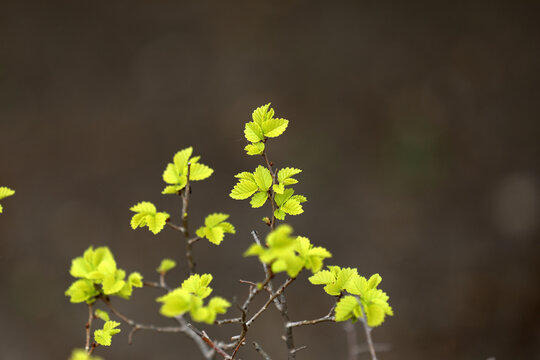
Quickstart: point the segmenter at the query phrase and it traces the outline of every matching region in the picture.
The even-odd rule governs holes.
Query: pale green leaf
[[[166,258],[161,261],[160,266],[155,270],[159,273],[163,273],[162,274],[166,273],[176,267],[176,263],[175,261],[171,259]]]
[[[107,312],[100,309],[96,309],[95,311],[95,315],[96,317],[101,319],[105,321],[109,321],[110,319],[109,314]]]
[[[283,184],[274,184],[272,188],[275,193],[279,194],[283,194],[285,190],[285,188]]]
[[[262,125],[262,129],[265,137],[276,137],[282,134],[286,129],[289,121],[285,119],[284,119],[275,118],[264,121]]]
[[[87,352],[83,349],[74,349],[72,353],[68,360],[105,360],[101,357],[87,354]]]
[[[205,226],[208,227],[213,227],[228,219],[229,215],[228,214],[220,213],[212,213],[205,218]]]
[[[249,198],[252,195],[258,190],[258,186],[255,182],[245,179],[241,179],[235,186],[231,192],[229,196],[234,199],[241,200]]]
[[[0,199],[2,199],[11,196],[15,194],[15,191],[7,187],[0,187]]]
[[[130,274],[128,278],[128,282],[131,286],[138,287],[140,287],[139,288],[143,286],[143,281],[142,283],[143,278],[141,274],[137,272],[134,272]]]
[[[99,291],[95,287],[93,281],[85,279],[81,279],[76,281],[66,290],[65,295],[70,297],[70,302],[75,303],[79,303],[83,302],[92,303],[95,301],[95,297],[99,295]]]
[[[256,193],[255,193],[251,199],[250,203],[253,208],[258,208],[264,205],[264,204],[268,198],[268,193],[264,191],[260,191]]]
[[[225,233],[230,233],[235,234],[236,232],[234,227],[231,223],[225,222],[223,222],[218,225],[218,226],[222,228]]]
[[[259,155],[263,153],[265,148],[265,144],[262,142],[257,142],[255,143],[246,145],[244,149],[246,151],[247,155]]]
[[[203,180],[211,176],[214,170],[209,167],[206,165],[198,163],[191,163],[190,168],[190,180],[196,181]]]
[[[177,170],[174,164],[170,163],[168,163],[166,168],[162,175],[163,180],[167,183],[170,184],[178,184],[181,182],[181,178],[180,171]]]
[[[182,289],[189,292],[198,297],[203,298],[207,297],[212,292],[212,288],[208,287],[208,285],[212,279],[212,274],[206,274],[200,275],[198,274],[192,275],[182,283]]]
[[[192,305],[193,297],[188,291],[181,288],[177,288],[167,294],[156,299],[157,302],[161,302],[162,304],[160,311],[161,314],[168,317],[173,317],[181,315],[189,311]]]
[[[185,175],[184,170],[187,167],[188,161],[191,156],[193,151],[193,147],[189,147],[178,152],[174,155],[173,160],[178,174],[180,174]]]
[[[254,110],[252,114],[252,118],[254,122],[260,125],[262,125],[263,121],[264,121],[273,117],[274,113],[273,109],[272,108],[269,112],[268,109],[271,104],[272,103],[267,104],[259,107],[255,110]]]
[[[254,122],[249,122],[245,124],[245,128],[244,132],[246,139],[252,143],[256,143],[263,140],[264,139],[263,132],[260,125],[258,123]]]
[[[206,227],[204,231],[205,233],[205,237],[212,243],[218,245],[223,241],[224,235],[224,230],[220,227],[216,227],[210,228]]]
[[[368,285],[367,283],[369,289],[373,289],[377,287],[380,283],[382,281],[382,277],[378,274],[373,274],[368,281]]]
[[[253,173],[255,181],[257,185],[261,191],[268,191],[270,187],[272,184],[272,176],[269,170],[263,166],[259,165]]]
[[[255,182],[255,180],[253,174],[250,172],[243,172],[236,174],[235,177],[241,179],[249,180],[253,182]]]
[[[335,311],[335,321],[338,322],[345,321],[352,318],[354,320],[354,310],[360,306],[355,296],[345,296],[340,299],[336,306]]]
[[[317,285],[324,285],[332,283],[334,283],[336,280],[335,276],[329,271],[327,270],[321,270],[313,275],[308,279],[312,284]]]
[[[292,215],[298,215],[304,212],[304,211],[302,207],[299,202],[291,198],[283,204],[279,209],[286,213]]]
[[[100,345],[107,346],[111,345],[112,336],[120,332],[121,330],[115,328],[121,324],[115,321],[107,321],[104,325],[103,329],[97,330],[94,333],[94,338],[96,342]]]

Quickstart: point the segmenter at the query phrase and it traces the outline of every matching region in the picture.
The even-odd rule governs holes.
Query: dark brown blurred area
[[[47,1],[7,0],[0,2],[0,185],[16,189],[16,196],[3,200],[4,212],[0,217],[0,359],[66,359],[73,348],[84,346],[85,304],[71,304],[64,293],[72,280],[68,272],[71,260],[91,245],[109,245],[122,269],[141,272],[148,280],[156,280],[155,269],[163,257],[173,257],[181,264],[168,278],[173,287],[187,276],[181,237],[168,227],[156,237],[146,230],[131,231],[129,207],[141,200],[151,201],[179,222],[180,198],[162,195],[162,172],[176,151],[191,145],[216,172],[209,180],[193,184],[191,215],[194,230],[209,212],[228,212],[238,231],[219,247],[199,242],[194,249],[199,271],[214,273],[214,293],[242,301],[247,290],[237,279],[259,281],[263,275],[255,259],[240,256],[251,242],[250,230],[267,231],[260,219],[269,213],[266,209],[251,210],[248,202],[229,199],[236,172],[254,169],[261,159],[244,155],[243,127],[255,107],[271,101],[278,116],[291,120],[286,134],[268,144],[269,155],[276,165],[303,168],[296,190],[308,197],[304,215],[285,219],[301,234],[332,251],[331,264],[357,267],[362,274],[380,273],[396,315],[372,332],[376,343],[391,345],[391,351],[379,353],[379,359],[540,359],[540,248],[539,244],[540,190],[539,164],[540,142],[540,7],[536,1],[490,2],[324,1]],[[182,335],[138,332],[132,345],[127,345],[128,327],[124,326],[110,348],[99,348],[95,353],[108,359],[199,359],[195,346]],[[309,346],[298,355],[299,359],[346,359],[346,335],[338,323],[296,329],[296,344]],[[310,286],[304,272],[290,289],[289,306],[292,320],[317,318],[327,312],[333,301],[318,287]],[[257,320],[239,357],[258,359],[250,341],[257,340],[275,360],[285,358],[280,318],[274,309]],[[118,308],[141,322],[172,325],[158,313],[158,290],[137,288],[131,301],[117,300]],[[237,326],[206,328],[211,336],[225,338],[238,332]]]

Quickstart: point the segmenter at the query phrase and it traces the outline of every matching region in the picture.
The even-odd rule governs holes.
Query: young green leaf
[[[263,206],[268,198],[269,197],[267,192],[263,191],[259,191],[252,196],[250,203],[253,208],[258,208]]]
[[[93,281],[85,279],[81,279],[76,281],[66,290],[65,295],[70,297],[70,302],[75,303],[87,302],[88,304],[95,302],[96,298],[100,293],[96,288]]]
[[[268,191],[270,187],[272,184],[272,176],[269,170],[263,166],[259,165],[256,169],[253,174],[254,175],[254,179],[260,191]]]
[[[335,321],[338,322],[345,321],[351,318],[355,322],[361,315],[360,306],[356,297],[348,295],[340,299],[336,306],[335,311]]]
[[[270,103],[267,104],[259,107],[255,110],[254,110],[252,114],[252,118],[254,122],[260,125],[266,120],[272,118],[274,114],[274,110],[272,109],[269,110],[269,106],[272,104]]]
[[[224,221],[224,220],[228,219],[229,215],[221,213],[215,213],[207,216],[205,220],[205,226],[200,227],[196,232],[197,236],[201,238],[207,238],[212,244],[219,245],[223,240],[225,232],[235,234],[235,229],[233,225],[229,223]]]
[[[160,313],[165,316],[169,317],[173,317],[181,315],[189,311],[192,305],[194,296],[187,291],[181,288],[178,288],[156,299],[157,302],[161,302],[163,304],[160,309]]]
[[[235,186],[231,192],[230,197],[237,200],[241,200],[246,199],[253,195],[259,189],[257,185],[254,180],[241,179]]]
[[[282,134],[286,129],[289,121],[285,119],[274,118],[265,121],[262,123],[262,127],[263,133],[265,137],[276,137]]]
[[[147,226],[152,233],[157,234],[165,227],[166,221],[170,216],[167,212],[157,212],[156,207],[152,203],[148,202],[140,202],[129,209],[136,213],[131,220],[131,226],[134,230],[138,227],[142,227]]]
[[[263,130],[259,124],[255,122],[250,122],[245,124],[245,128],[244,132],[246,139],[252,143],[256,143],[260,141],[264,140]]]
[[[163,274],[164,274],[176,267],[176,263],[175,261],[171,259],[166,258],[161,261],[160,265],[156,270],[158,273]]]
[[[265,148],[265,144],[262,142],[257,142],[255,143],[249,144],[245,146],[244,150],[246,150],[247,155],[259,155],[263,153]]]
[[[197,274],[192,275],[182,283],[182,289],[202,299],[206,298],[212,292],[212,288],[208,286],[212,279],[213,278],[211,274],[205,274],[201,275]]]
[[[310,242],[308,238],[303,237],[299,236],[296,241],[295,251],[299,254],[299,257],[303,260],[305,269],[310,269],[314,273],[320,271],[323,265],[323,260],[332,256],[329,251],[322,247],[314,247]]]
[[[103,329],[95,330],[94,334],[94,338],[96,342],[100,345],[107,346],[111,345],[112,336],[120,332],[121,330],[115,328],[121,324],[115,321],[106,321],[104,325]]]
[[[107,312],[100,309],[96,309],[95,312],[95,317],[98,318],[99,318],[105,321],[110,321],[110,318],[108,313]]]
[[[163,190],[162,194],[176,194],[184,188],[187,182],[188,166],[189,168],[189,181],[196,181],[203,180],[212,175],[213,169],[197,161],[201,158],[198,156],[191,158],[191,156],[194,148],[190,147],[176,153],[173,158],[173,163],[168,163],[162,177],[164,181],[169,185]]]
[[[7,187],[0,187],[0,200],[7,197],[11,196],[16,193],[15,192],[15,191]],[[2,205],[0,205],[0,213],[4,212],[3,211]]]
[[[274,213],[275,217],[281,220],[284,220],[285,214],[294,215],[298,215],[304,212],[303,208],[301,203],[307,201],[306,197],[299,195],[294,195],[294,190],[289,188],[284,190],[283,194],[276,193],[274,199],[278,207]]]
[[[83,349],[75,349],[68,360],[104,360],[102,357],[90,355]]]

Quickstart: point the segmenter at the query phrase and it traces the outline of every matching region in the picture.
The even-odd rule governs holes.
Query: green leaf
[[[218,245],[222,242],[225,233],[235,233],[235,229],[233,225],[229,223],[224,221],[230,216],[222,213],[214,213],[207,216],[205,220],[205,226],[199,228],[196,232],[197,236],[203,238],[207,238],[211,242]]]
[[[285,185],[291,185],[297,183],[298,181],[294,179],[292,179],[292,176],[296,175],[302,172],[302,170],[294,168],[290,168],[288,167],[281,169],[278,173],[278,179],[279,183],[283,183]]]
[[[130,274],[128,278],[128,283],[132,286],[141,288],[142,286],[143,288],[143,281],[142,283],[143,278],[141,274],[137,272],[134,272]]]
[[[219,213],[215,213],[208,215],[205,219],[205,226],[208,227],[214,227],[221,223],[229,218],[229,214]]]
[[[272,184],[272,176],[269,170],[263,166],[259,165],[256,169],[254,173],[253,173],[255,181],[260,191],[268,191],[270,187]]]
[[[278,194],[283,194],[285,190],[284,185],[282,184],[274,184],[273,187],[272,186],[274,192]]]
[[[279,207],[280,207],[294,194],[294,190],[292,189],[284,189],[286,190],[282,193],[284,194],[276,194],[274,198],[275,201],[278,206]]]
[[[359,304],[355,296],[345,296],[340,299],[336,306],[335,311],[335,321],[338,322],[345,321],[352,318],[354,322],[356,320],[355,313],[355,309],[359,308]]]
[[[378,274],[375,274],[370,277],[370,278],[367,285],[369,289],[373,289],[377,287],[380,283],[382,281],[382,277]]]
[[[268,193],[264,191],[260,191],[256,193],[255,193],[251,199],[250,203],[253,208],[258,208],[264,205],[264,204],[268,198]]]
[[[175,261],[171,259],[166,258],[161,261],[160,265],[156,270],[158,273],[163,274],[164,274],[176,267],[176,263]]]
[[[229,196],[234,199],[241,200],[249,198],[252,195],[259,189],[256,183],[252,181],[245,179],[241,179],[235,186],[231,192]]]
[[[320,271],[323,265],[323,260],[332,256],[331,253],[322,247],[314,247],[307,238],[299,236],[296,241],[296,245],[295,249],[304,263],[304,268],[312,270],[313,273]]]
[[[293,199],[289,199],[287,202],[280,207],[280,210],[288,214],[293,215],[298,215],[304,212],[303,208],[302,207],[299,202]]]
[[[313,275],[308,279],[312,284],[317,285],[324,285],[332,283],[334,283],[336,280],[335,276],[329,271],[327,270],[321,270]]]
[[[107,312],[100,309],[96,309],[95,312],[95,317],[99,318],[105,321],[109,321],[110,319],[109,314]]]
[[[196,181],[203,180],[212,175],[213,171],[211,168],[206,165],[199,163],[200,156],[196,156],[190,159],[193,151],[191,146],[176,153],[173,158],[173,163],[168,163],[163,175],[163,180],[169,185],[161,192],[164,194],[176,194],[182,190],[186,186],[188,169],[188,164],[190,164],[189,172],[190,174],[190,181]]]
[[[223,241],[224,236],[224,232],[222,228],[220,227],[216,227],[210,228],[206,227],[204,230],[205,237],[212,243],[218,245]]]
[[[193,300],[193,295],[188,292],[188,291],[181,288],[177,288],[167,294],[156,299],[157,302],[161,302],[163,304],[160,309],[160,313],[165,316],[169,317],[173,317],[181,315],[189,311],[191,307]]]
[[[198,163],[191,163],[190,168],[190,181],[198,181],[203,180],[209,177],[213,174],[214,170],[212,169],[206,165]]]
[[[70,297],[70,302],[75,303],[79,303],[83,302],[92,303],[95,301],[95,297],[99,295],[100,293],[96,288],[93,281],[85,279],[81,279],[76,281],[66,290],[65,295]]]
[[[249,122],[245,124],[245,128],[244,132],[246,139],[252,143],[255,143],[263,140],[264,139],[263,132],[260,125],[258,123],[254,122]]]
[[[164,227],[167,220],[170,216],[168,213],[162,212],[158,212],[153,204],[149,202],[141,202],[129,208],[130,210],[137,213],[131,218],[131,226],[134,230],[138,227],[142,227],[147,226],[152,233],[156,234],[160,232]]]
[[[193,152],[193,147],[189,147],[187,148],[179,151],[174,155],[173,160],[176,171],[180,174],[186,175],[187,174],[183,171],[187,168],[188,161],[191,156]]]
[[[221,297],[217,297],[214,297],[209,301],[208,306],[210,309],[216,313],[220,314],[224,314],[231,305],[232,304],[225,299]]]
[[[90,355],[83,349],[75,349],[68,360],[104,360],[102,357]]]
[[[15,191],[7,187],[0,187],[0,199],[2,199],[11,196],[15,194]]]
[[[258,107],[256,110],[254,110],[252,114],[252,118],[254,122],[260,125],[262,125],[263,121],[270,119],[273,117],[274,113],[273,109],[268,110],[271,103]]]
[[[13,195],[14,193],[15,195],[15,191],[7,187],[0,187],[0,199],[2,199]],[[3,211],[3,208],[1,204],[0,206],[0,213],[4,212]]]
[[[97,330],[94,333],[94,338],[96,342],[100,345],[107,346],[111,345],[112,336],[120,332],[121,330],[115,328],[121,324],[115,321],[106,321],[104,325],[103,329]]]
[[[192,275],[182,283],[182,289],[199,297],[203,299],[208,296],[209,296],[213,289],[208,286],[212,279],[212,274],[206,274],[200,275],[198,274]]]
[[[235,177],[241,179],[249,180],[255,183],[255,180],[253,174],[250,172],[242,172],[237,174],[236,173]]]
[[[265,137],[276,137],[282,134],[286,129],[289,121],[285,119],[274,118],[264,121],[262,124],[262,129]]]
[[[257,142],[255,143],[246,145],[244,149],[247,153],[247,155],[259,155],[263,153],[265,148],[265,144],[262,142]]]
[[[126,282],[124,280],[125,275],[125,271],[118,269],[113,273],[105,274],[105,276],[102,283],[103,287],[104,294],[108,295],[116,293],[120,291],[124,286]]]

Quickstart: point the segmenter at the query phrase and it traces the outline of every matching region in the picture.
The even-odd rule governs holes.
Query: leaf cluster
[[[368,281],[365,277],[358,275],[356,268],[341,268],[337,266],[328,266],[328,270],[323,270],[318,272],[309,278],[310,283],[317,285],[325,285],[324,289],[329,295],[341,297],[335,309],[335,317],[336,321],[345,321],[350,319],[354,322],[363,317],[363,312],[365,312],[367,317],[367,324],[371,327],[375,327],[382,324],[386,315],[393,316],[393,311],[388,302],[389,298],[385,292],[377,288],[383,278],[378,274],[373,274]],[[347,291],[350,295],[342,296]]]
[[[147,226],[152,233],[156,234],[160,232],[164,227],[167,221],[170,217],[169,213],[163,212],[157,212],[155,205],[150,202],[140,202],[129,209],[136,213],[131,220],[131,225],[132,229]]]
[[[226,299],[216,296],[209,300],[206,306],[204,306],[204,299],[208,297],[213,291],[209,285],[213,277],[211,274],[194,274],[184,281],[181,286],[173,290],[167,294],[156,299],[156,301],[162,303],[160,311],[164,316],[171,317],[182,315],[188,312],[193,320],[199,322],[204,322],[210,324],[214,323],[217,314],[224,314],[231,305]]]
[[[0,187],[0,200],[7,197],[11,196],[15,194],[15,191],[7,187],[2,187],[4,186]],[[3,212],[3,208],[1,204],[0,205],[0,213],[2,213]]]
[[[310,242],[308,238],[300,236],[292,237],[293,228],[288,225],[284,224],[279,226],[267,236],[266,240],[267,248],[257,244],[253,244],[245,251],[244,256],[258,256],[261,262],[271,264],[271,268],[274,273],[282,272],[286,272],[291,278],[295,278],[303,268],[310,269],[313,273],[320,271],[323,265],[323,260],[332,256],[330,252],[322,247],[315,247]]]
[[[253,173],[247,172],[242,172],[235,175],[239,180],[230,193],[230,197],[237,200],[242,200],[251,197],[250,205],[254,208],[262,207],[271,196],[271,188],[275,194],[274,200],[278,208],[274,211],[274,216],[280,220],[284,220],[286,214],[293,215],[298,215],[304,212],[301,203],[307,201],[307,197],[300,195],[294,195],[294,190],[285,188],[286,185],[291,185],[299,182],[293,176],[300,173],[301,169],[289,168],[284,168],[279,171],[277,176],[279,183],[273,184],[273,176],[268,169],[259,165]]]
[[[75,258],[72,262],[70,273],[73,277],[78,278],[66,291],[65,295],[70,297],[70,301],[74,303],[86,302],[90,304],[94,302],[98,296],[103,295],[119,296],[125,299],[129,299],[132,293],[134,287],[142,287],[142,275],[137,272],[132,272],[126,280],[126,273],[124,270],[117,268],[116,262],[111,252],[108,247],[99,247],[94,250],[91,245],[84,253],[82,257]]]
[[[193,147],[189,147],[179,151],[173,156],[173,163],[169,163],[163,173],[163,180],[168,184],[162,192],[164,194],[177,194],[187,185],[188,168],[189,170],[189,181],[198,181],[203,180],[211,176],[214,170],[209,167],[208,166],[198,162],[200,160],[200,156],[191,157],[193,152]]]
[[[96,342],[100,345],[107,346],[111,346],[112,336],[120,332],[120,329],[116,329],[121,323],[114,321],[106,321],[102,329],[95,330],[94,334],[94,338]]]
[[[235,229],[233,225],[225,221],[229,218],[229,214],[218,213],[214,213],[209,215],[205,218],[205,225],[196,230],[196,235],[201,238],[205,238],[215,245],[219,245],[223,240],[225,233],[235,234]]]
[[[287,128],[289,121],[285,119],[278,118],[274,118],[274,109],[270,107],[270,103],[260,107],[253,111],[252,116],[253,121],[246,123],[244,131],[245,137],[250,143],[245,148],[247,155],[258,155],[263,153],[265,149],[265,143],[267,138],[273,138],[282,134]]]

